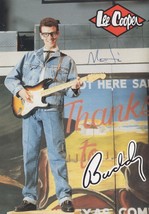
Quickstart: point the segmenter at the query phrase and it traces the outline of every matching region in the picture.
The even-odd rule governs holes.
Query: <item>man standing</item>
[[[22,193],[24,198],[22,204],[15,208],[15,212],[35,210],[38,209],[36,205],[38,198],[37,186],[38,180],[38,165],[42,131],[44,131],[48,152],[48,156],[56,187],[56,194],[62,211],[67,212],[73,212],[74,210],[71,197],[72,193],[71,188],[68,183],[68,177],[66,163],[66,157],[65,142],[63,120],[64,99],[64,95],[71,97],[79,96],[81,83],[77,75],[76,66],[72,58],[60,52],[57,43],[60,34],[59,29],[59,23],[57,20],[48,17],[41,20],[39,29],[40,31],[40,36],[44,43],[44,47],[36,51],[28,52],[16,66],[12,70],[5,80],[5,86],[10,90],[12,94],[21,98],[27,105],[33,102],[32,93],[23,86],[34,86],[46,79],[52,79],[52,81],[48,87],[50,87],[76,79],[72,87],[67,88],[52,94],[52,95],[45,97],[45,101],[49,106],[45,108],[36,108],[36,110],[23,119],[22,127],[23,137],[22,137],[24,165],[25,183]]]

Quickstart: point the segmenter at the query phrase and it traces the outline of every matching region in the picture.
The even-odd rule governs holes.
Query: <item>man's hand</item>
[[[23,100],[27,102],[32,103],[32,97],[30,92],[24,89],[23,89],[19,91],[18,94]]]
[[[83,84],[83,83],[80,78],[81,77],[77,77],[77,78],[74,84],[71,88],[74,89],[80,89],[80,88]]]

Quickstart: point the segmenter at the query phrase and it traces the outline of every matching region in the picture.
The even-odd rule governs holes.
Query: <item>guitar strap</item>
[[[55,76],[54,80],[55,82],[57,77],[59,70],[60,72],[62,62],[64,57],[67,55],[65,54],[61,52],[60,51],[60,55],[59,64],[58,64]]]

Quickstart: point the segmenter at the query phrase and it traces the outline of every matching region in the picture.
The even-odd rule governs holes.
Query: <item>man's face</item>
[[[54,26],[50,27],[46,26],[42,26],[41,29],[41,31],[40,36],[43,41],[47,50],[48,49],[50,50],[51,48],[55,48],[57,44],[57,40],[59,36],[59,31],[56,30],[58,29]]]

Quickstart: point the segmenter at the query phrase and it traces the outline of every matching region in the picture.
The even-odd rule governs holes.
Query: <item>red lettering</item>
[[[72,119],[73,114],[76,107],[76,104],[80,103],[78,104],[83,103],[83,100],[77,100],[73,102],[71,102],[69,103],[64,106],[69,106],[70,105],[71,106],[70,111],[70,115],[69,113],[68,120],[66,129],[66,133],[70,133],[70,130]]]
[[[138,102],[137,100],[134,104],[133,102],[135,95],[133,92],[130,96],[127,107],[126,114],[124,120],[128,120],[130,118],[130,114],[131,114],[135,117],[133,118],[138,118],[139,116],[140,115],[135,112],[136,109],[140,104],[139,100]]]
[[[105,119],[106,121],[107,109],[108,108],[103,108],[105,109],[98,109],[93,113],[92,120],[92,124],[96,125],[96,122],[95,122],[97,118],[97,113],[101,112],[102,113],[101,116],[101,121],[98,125],[104,124],[105,125],[106,124]]]
[[[78,130],[78,127],[80,122],[83,118],[84,116],[84,127],[87,128],[88,126],[87,122],[88,124],[89,113],[87,112],[85,112],[82,114],[81,115],[83,107],[81,106],[80,106],[76,120],[75,129],[76,130]]]
[[[112,124],[114,120],[119,121],[126,121],[130,119],[133,115],[133,118],[138,118],[142,116],[147,116],[149,115],[149,111],[147,106],[149,106],[149,96],[147,97],[141,107],[141,101],[137,100],[135,102],[135,93],[131,93],[127,103],[124,105],[120,104],[116,106],[111,107],[110,109],[106,108],[100,109],[102,108],[95,109],[95,111],[91,112],[84,111],[83,106],[83,100],[77,100],[73,102],[67,104],[64,106],[70,106],[70,112],[68,117],[68,121],[66,129],[66,133],[70,133],[71,129],[71,125],[74,112],[74,110],[76,114],[75,119],[76,117],[75,130],[79,130],[79,125],[82,121],[84,128],[88,128],[92,126],[103,125],[110,125]],[[97,121],[100,121],[98,125]]]
[[[81,168],[85,168],[86,164],[85,165],[83,164],[86,160],[87,159],[88,162],[89,160],[92,156],[93,154],[97,152],[96,147],[95,149],[96,144],[94,143],[89,143],[89,141],[87,140],[82,143],[85,144],[81,147],[79,148],[82,149],[81,159],[80,164]],[[95,147],[91,150],[90,151],[88,154],[88,157],[86,159],[87,150],[89,147]]]
[[[141,112],[142,117],[143,116],[149,116],[149,107],[146,106],[149,106],[149,96],[146,97],[148,98],[146,98],[144,103],[143,104]]]
[[[117,105],[119,106],[113,107],[111,109],[110,114],[107,124],[112,124],[114,119],[114,115],[116,114],[117,110],[119,110],[118,116],[116,117],[118,117],[118,121],[123,121],[122,116],[123,111],[124,107],[122,104]]]

